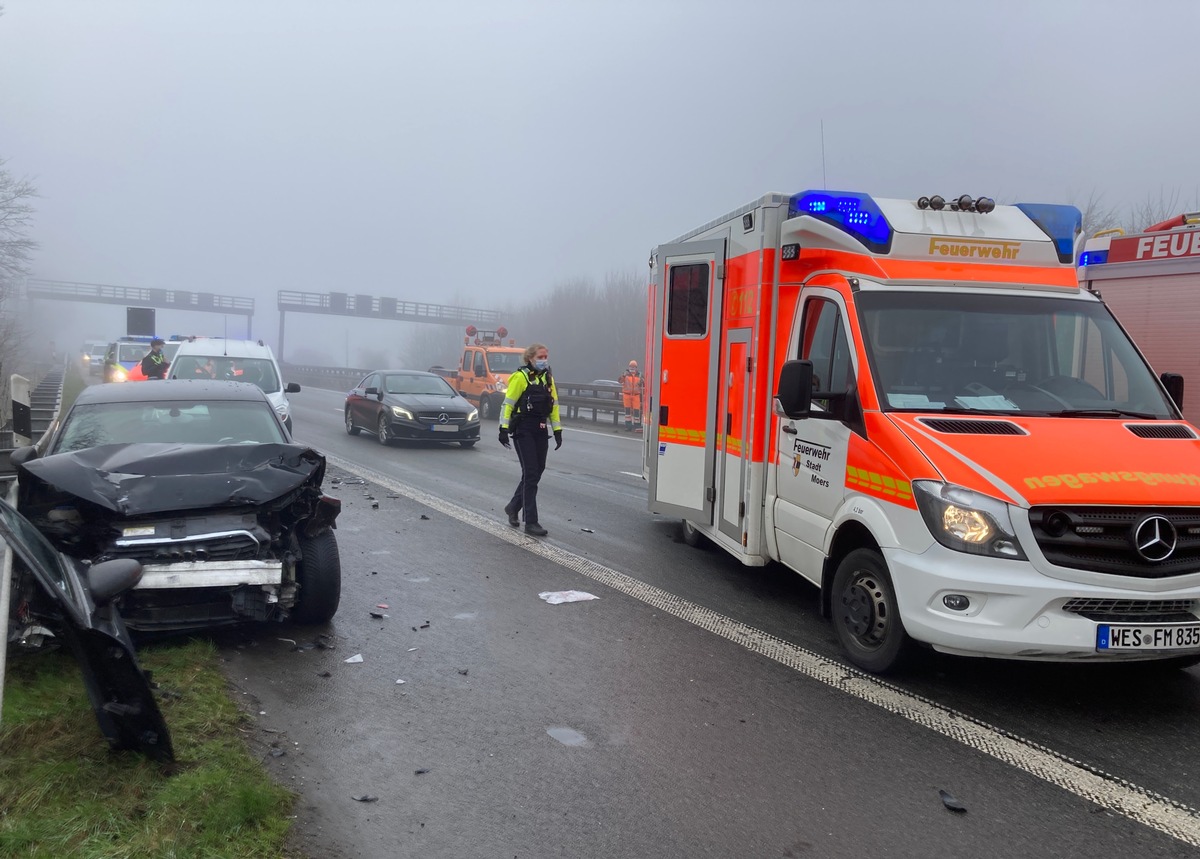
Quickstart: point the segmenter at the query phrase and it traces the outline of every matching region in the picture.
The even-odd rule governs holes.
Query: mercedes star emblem
[[[438,417],[438,422],[441,424],[445,424],[449,422],[449,417],[447,413],[441,413]],[[1172,546],[1173,549],[1173,543]]]
[[[1168,519],[1160,515],[1154,515],[1143,519],[1135,528],[1133,533],[1134,545],[1138,553],[1145,559],[1152,562],[1162,562],[1171,556],[1177,546],[1177,531]]]

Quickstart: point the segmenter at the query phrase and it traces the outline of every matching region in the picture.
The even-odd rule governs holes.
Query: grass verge
[[[166,768],[131,752],[111,753],[97,726],[76,662],[66,653],[52,653],[10,661],[0,741],[0,857],[96,859],[155,857],[219,859],[238,857],[284,857],[293,796],[274,782],[247,750],[241,731],[248,722],[229,697],[214,645],[200,640],[147,647],[138,654],[144,668],[153,672],[163,713],[172,735],[177,763]]]

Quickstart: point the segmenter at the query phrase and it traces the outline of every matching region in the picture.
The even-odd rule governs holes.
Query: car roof
[[[274,359],[271,348],[251,340],[232,340],[220,338],[206,338],[193,341],[186,341],[181,344],[175,357],[198,356],[204,357],[255,358]]]
[[[437,378],[444,378],[437,374],[419,370],[409,369],[381,369],[369,371],[372,373],[376,373],[385,375],[398,374],[418,376],[431,376]]]
[[[184,380],[151,380],[139,382],[112,383],[90,386],[83,389],[75,401],[75,405],[105,403],[132,402],[189,401],[197,402],[212,401],[246,401],[269,402],[259,387],[250,383],[226,381],[188,379]]]

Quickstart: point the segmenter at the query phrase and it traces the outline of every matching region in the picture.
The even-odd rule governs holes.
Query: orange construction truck
[[[1043,204],[997,205],[986,197],[883,199],[864,193],[820,191],[767,195],[719,218],[697,212],[699,227],[653,250],[644,468],[651,512],[680,519],[687,543],[710,542],[749,567],[777,561],[812,582],[849,661],[870,672],[893,670],[917,644],[958,655],[1071,662],[1158,661],[1180,666],[1200,662],[1200,435],[1180,417],[1181,380],[1157,377],[1104,303],[1077,282],[1076,259],[1083,246],[1080,212],[1075,207]],[[1182,258],[1185,240],[1166,232],[1148,246]]]
[[[524,349],[516,346],[513,339],[505,346],[504,339],[508,333],[503,326],[493,331],[482,331],[472,325],[467,327],[463,354],[456,368],[431,367],[430,371],[443,377],[465,398],[477,405],[482,419],[493,420],[498,419],[510,375],[521,367]]]

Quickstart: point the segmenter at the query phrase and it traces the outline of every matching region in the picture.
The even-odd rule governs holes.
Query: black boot
[[[535,522],[533,523],[526,523],[525,528],[525,533],[534,536],[542,537],[548,535],[548,531],[539,524]]]
[[[507,515],[510,526],[515,527],[520,527],[519,512],[510,505],[505,506],[504,511]]]

